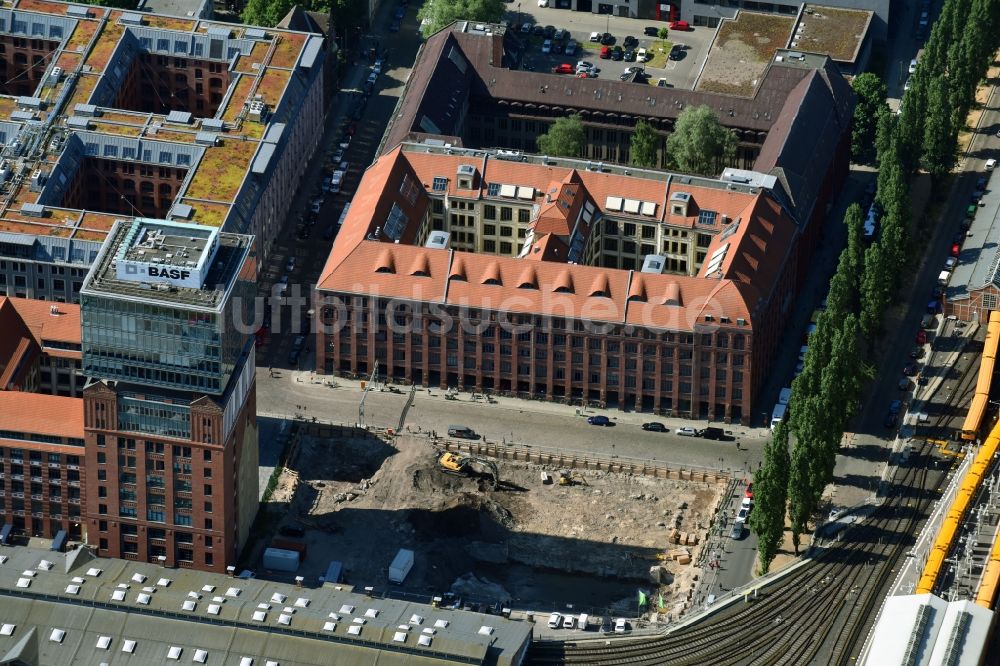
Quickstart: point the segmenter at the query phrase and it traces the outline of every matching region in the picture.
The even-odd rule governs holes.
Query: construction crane
[[[437,461],[441,470],[447,473],[475,476],[487,479],[492,489],[496,489],[499,483],[499,471],[496,463],[488,459],[451,452],[444,452]]]

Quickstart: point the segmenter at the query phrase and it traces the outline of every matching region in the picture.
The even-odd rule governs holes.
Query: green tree
[[[714,111],[709,106],[703,106],[685,108],[677,119],[673,133],[667,138],[667,160],[672,168],[686,172],[710,176],[719,173],[724,166],[735,158],[737,147],[737,139],[732,131],[722,126]]]
[[[865,164],[871,163],[875,158],[875,141],[880,109],[884,108],[887,91],[885,83],[874,73],[866,72],[855,78],[852,85],[857,97],[852,124],[852,155],[855,162]]]
[[[537,144],[540,152],[550,156],[581,157],[585,141],[585,130],[579,114],[573,114],[569,116],[557,119],[550,127],[548,131],[537,138]]]
[[[668,40],[670,37],[670,33],[668,27],[661,27],[657,32],[658,38],[662,40]]]
[[[810,461],[814,455],[814,447],[802,439],[798,432],[793,429],[795,439],[790,456],[789,465],[788,498],[788,515],[790,523],[794,550],[797,555],[800,543],[800,535],[807,531],[808,522],[815,509],[813,500],[815,483],[813,475],[814,471]],[[798,401],[799,409],[805,409],[807,403],[815,402],[815,399],[804,401]]]
[[[424,26],[424,35],[427,36],[436,32],[456,21],[465,20],[474,22],[495,23],[500,21],[506,9],[506,5],[503,0],[436,0],[424,4],[418,12],[418,20],[429,19],[429,23]]]
[[[865,213],[858,203],[852,203],[845,212],[844,223],[847,229],[847,245],[845,249],[847,259],[847,263],[844,268],[853,283],[859,284],[864,264],[864,244],[863,229]]]
[[[929,84],[927,103],[927,113],[924,131],[922,162],[925,169],[936,179],[940,179],[948,173],[955,163],[956,136],[953,131],[952,116],[947,76],[942,73],[934,77]]]
[[[656,132],[649,123],[640,119],[636,124],[630,143],[630,163],[636,166],[645,167],[657,167],[659,161],[658,150],[662,143],[661,137]]]
[[[890,150],[894,148],[892,140],[895,123],[895,116],[886,105],[879,108],[875,139],[875,145],[877,156],[877,160],[880,165],[890,153]]]
[[[241,14],[242,21],[247,24],[268,27],[274,27],[292,8],[296,4],[294,0],[248,0]]]
[[[861,330],[872,345],[880,328],[882,316],[889,303],[889,288],[893,281],[893,277],[887,266],[885,253],[880,242],[874,242],[865,251],[864,268],[861,285]]]
[[[776,428],[771,440],[765,445],[761,466],[754,476],[754,511],[750,514],[749,525],[758,538],[759,575],[766,574],[783,541],[788,490],[789,468],[788,437],[788,426],[781,422]]]

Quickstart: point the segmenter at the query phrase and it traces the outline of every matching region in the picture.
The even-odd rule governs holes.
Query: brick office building
[[[78,305],[49,303],[27,299],[0,297],[0,390],[34,392],[54,395],[80,397],[84,380],[81,372],[80,315]]]
[[[746,422],[753,416],[753,397],[762,385],[795,292],[798,227],[779,201],[776,178],[748,172],[727,181],[612,166],[593,172],[584,161],[521,156],[514,162],[484,151],[405,144],[380,157],[363,177],[316,289],[322,323],[317,332],[317,372],[367,374],[378,360],[381,374],[398,381],[572,402],[592,401],[621,407]]]
[[[253,336],[238,323],[252,320],[256,275],[252,238],[201,227],[155,220],[136,220],[117,224],[81,290],[84,372],[91,382],[84,392],[87,539],[102,555],[219,571],[234,564],[247,537],[258,505],[258,461]]]
[[[15,391],[0,391],[0,521],[13,532],[49,538],[64,530],[70,539],[79,540],[82,535],[82,511],[85,483],[82,469],[84,454],[82,399]]]

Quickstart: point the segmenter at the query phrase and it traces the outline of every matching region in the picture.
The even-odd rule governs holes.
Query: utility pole
[[[376,360],[373,367],[372,373],[366,385],[362,396],[359,403],[358,424],[357,424],[359,428],[363,428],[366,426],[365,421],[365,401],[368,393],[376,380],[378,371],[378,361]]]

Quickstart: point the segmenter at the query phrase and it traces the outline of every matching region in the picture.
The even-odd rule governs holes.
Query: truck
[[[414,551],[407,549],[400,549],[397,553],[389,567],[389,581],[396,584],[402,584],[408,574],[412,568],[414,561]]]
[[[265,550],[262,563],[264,568],[269,570],[276,571],[293,572],[297,571],[300,563],[299,557],[299,553],[295,551],[270,547]]]
[[[786,387],[781,389],[778,400],[777,404],[782,405],[788,405],[791,397],[792,388]]]
[[[324,585],[335,585],[343,581],[343,564],[339,561],[331,561],[323,578]]]
[[[771,417],[770,426],[772,433],[777,426],[777,425],[786,419],[787,412],[787,405],[778,403],[774,406]]]

